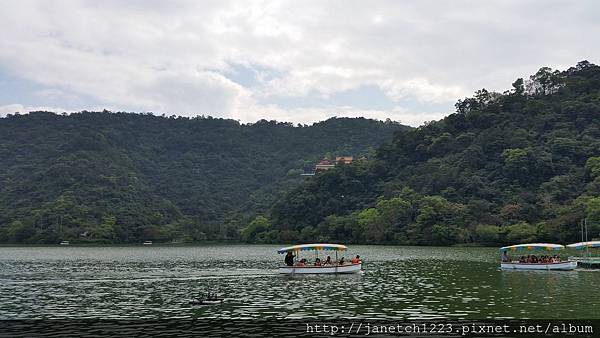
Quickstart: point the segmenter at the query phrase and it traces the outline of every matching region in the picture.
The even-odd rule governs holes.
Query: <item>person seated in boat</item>
[[[506,251],[504,251],[502,257],[502,262],[510,262],[510,259]]]
[[[338,263],[338,265],[344,265],[345,263],[344,257],[341,257],[341,258]]]
[[[330,255],[329,257],[328,255],[326,259],[323,263],[323,265],[331,265],[332,263]]]
[[[358,264],[362,261],[360,261],[360,257],[358,254],[356,257],[351,260],[352,264]]]
[[[306,266],[306,259],[302,258],[304,259],[302,259],[296,263],[296,266],[300,266],[301,267]]]
[[[314,266],[321,266],[321,260],[317,257],[315,260]]]
[[[295,255],[293,255],[291,251],[288,251],[285,257],[285,262],[286,266],[292,266],[294,265],[294,261]]]

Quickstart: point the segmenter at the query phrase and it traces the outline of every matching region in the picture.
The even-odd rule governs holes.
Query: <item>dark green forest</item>
[[[478,244],[490,245],[538,241],[569,242],[581,239],[580,222],[587,217],[591,237],[600,237],[600,67],[583,60],[575,66],[563,71],[542,68],[527,80],[517,79],[510,90],[500,93],[483,89],[456,103],[456,112],[439,121],[428,123],[418,128],[397,133],[392,141],[381,146],[372,159],[326,172],[289,191],[265,214],[255,219],[242,230],[242,239],[249,241],[269,242],[282,241],[331,241],[336,242],[427,245]]]
[[[113,113],[104,111],[57,115],[49,112],[10,115],[0,120],[0,243],[57,243],[63,240],[87,243],[137,243],[147,240],[168,242],[240,241],[240,229],[257,215],[267,213],[272,204],[287,191],[301,184],[306,178],[300,176],[303,168],[321,158],[348,155],[367,158],[374,155],[378,146],[391,140],[394,132],[408,128],[394,122],[384,122],[360,118],[334,118],[308,126],[262,120],[252,124],[243,124],[233,120],[204,117],[195,118],[155,116],[150,114]]]
[[[62,115],[44,112],[8,116],[0,121],[0,243],[55,243],[61,240],[92,243],[138,243],[145,240],[168,242],[238,241],[268,243],[329,241],[351,243],[437,245],[493,245],[536,241],[567,242],[580,240],[580,222],[587,217],[591,237],[600,237],[600,67],[584,61],[562,72],[545,67],[527,79],[517,79],[510,90],[500,93],[482,89],[456,103],[456,112],[439,121],[429,122],[415,129],[395,123],[361,119],[336,118],[306,126],[263,120],[253,124],[208,117],[188,118],[126,113],[90,112]],[[331,158],[337,155],[355,155],[356,161],[310,177],[301,177],[302,168],[325,156]]]

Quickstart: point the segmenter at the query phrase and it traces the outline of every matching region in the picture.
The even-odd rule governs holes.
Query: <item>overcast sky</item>
[[[502,91],[509,88],[515,78],[528,76],[544,65],[563,70],[585,59],[598,64],[600,53],[600,1],[421,1],[153,1],[49,1],[3,0],[0,4],[0,115],[43,108],[58,111],[103,110],[164,113],[191,116],[202,114],[253,122],[262,118],[305,123],[315,122],[333,116],[362,116],[395,120],[415,126],[454,112],[454,102],[481,88]]]

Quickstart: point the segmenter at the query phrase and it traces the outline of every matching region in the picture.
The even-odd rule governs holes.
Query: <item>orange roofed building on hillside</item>
[[[352,164],[353,160],[353,156],[338,156],[335,161],[338,165],[340,162],[346,165],[348,165]]]
[[[315,171],[326,170],[327,170],[331,169],[335,167],[335,164],[330,162],[329,160],[324,159],[320,161],[315,165]]]
[[[316,163],[315,168],[314,166],[315,172],[329,170],[335,168],[336,165],[349,165],[353,163],[353,157],[351,156],[336,156],[335,161],[331,161],[327,159],[323,159]]]

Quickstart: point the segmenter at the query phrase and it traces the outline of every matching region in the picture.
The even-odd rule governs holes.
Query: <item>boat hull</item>
[[[579,267],[593,269],[600,269],[600,257],[569,257],[569,260],[573,260],[577,263]]]
[[[524,270],[574,270],[577,266],[577,262],[573,261],[565,261],[567,262],[551,263],[501,263],[501,268],[509,270],[513,269]]]
[[[302,267],[296,266],[285,266],[279,267],[279,273],[286,274],[346,274],[357,273],[361,271],[361,263],[356,264],[351,264],[339,266],[306,266]]]

